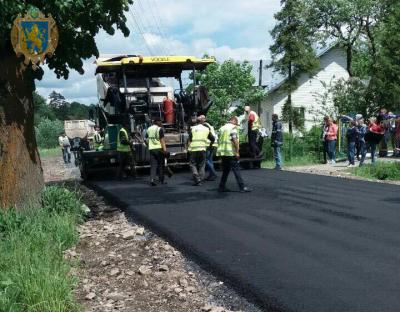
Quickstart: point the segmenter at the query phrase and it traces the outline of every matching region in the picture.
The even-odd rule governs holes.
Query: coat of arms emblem
[[[15,20],[11,32],[11,39],[14,50],[17,56],[24,55],[25,59],[24,62],[27,66],[32,61],[32,68],[36,69],[39,63],[44,63],[45,57],[47,56],[51,57],[56,49],[58,42],[58,30],[55,22],[51,15],[47,17],[41,12],[38,10],[30,10],[23,18],[20,14]]]

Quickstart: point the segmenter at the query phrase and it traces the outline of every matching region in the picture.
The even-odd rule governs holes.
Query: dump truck
[[[108,169],[116,169],[118,165],[117,138],[119,130],[123,127],[129,132],[132,150],[130,163],[127,169],[131,175],[135,175],[137,169],[149,167],[150,159],[150,154],[145,142],[146,129],[151,126],[151,121],[156,117],[162,118],[165,131],[165,137],[167,148],[170,153],[168,161],[169,166],[181,166],[188,163],[188,153],[186,147],[190,127],[198,115],[202,114],[206,115],[212,104],[205,87],[196,82],[196,71],[202,71],[209,65],[215,62],[215,58],[198,58],[191,56],[153,56],[123,55],[106,58],[99,58],[96,62],[97,89],[99,101],[96,108],[95,123],[103,130],[104,140],[101,150],[81,151],[80,169],[82,178],[86,179],[96,172],[104,172]],[[166,98],[173,100],[172,115],[166,116],[163,104]],[[193,80],[189,91],[183,84],[183,78],[189,77]]]

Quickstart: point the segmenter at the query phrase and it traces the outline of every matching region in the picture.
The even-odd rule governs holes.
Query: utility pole
[[[258,82],[259,87],[262,87],[263,70],[263,61],[264,60],[260,59],[259,64],[259,84]],[[258,103],[257,108],[257,113],[260,117],[261,111],[261,103]]]

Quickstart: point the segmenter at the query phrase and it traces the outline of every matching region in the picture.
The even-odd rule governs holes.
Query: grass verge
[[[352,169],[352,173],[358,176],[370,179],[387,180],[391,180],[396,181],[400,180],[400,162],[386,162],[378,162],[374,165],[366,165]]]
[[[51,186],[44,189],[42,207],[28,208],[22,211],[11,209],[0,213],[0,311],[59,312],[67,312],[81,311],[75,300],[73,290],[76,280],[70,275],[71,263],[64,259],[63,252],[77,243],[78,237],[76,226],[82,220],[81,203],[75,193],[59,187]]]
[[[54,147],[56,148],[45,149],[39,148],[39,153],[42,158],[52,157],[54,156],[58,156],[62,157],[62,155],[60,147]]]
[[[284,161],[283,163],[283,167],[288,167],[303,166],[310,165],[318,164],[322,163],[320,162],[314,158],[306,157],[292,157],[291,161]],[[275,161],[271,160],[266,160],[262,162],[262,168],[268,168],[266,169],[274,168],[275,166]]]

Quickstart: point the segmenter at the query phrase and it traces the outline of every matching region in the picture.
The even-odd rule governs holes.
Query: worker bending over
[[[234,174],[240,190],[240,192],[251,192],[251,190],[247,187],[245,185],[240,172],[239,159],[240,159],[239,148],[239,139],[237,127],[238,123],[238,118],[234,116],[230,120],[227,124],[220,128],[219,133],[219,139],[217,152],[217,156],[221,157],[222,172],[223,171],[219,186],[219,192],[230,192],[226,187],[227,179],[231,169]]]
[[[155,179],[158,172],[159,181],[162,185],[167,183],[164,181],[165,163],[165,158],[167,153],[164,130],[162,126],[161,118],[155,118],[153,121],[153,125],[147,129],[147,133],[146,136],[147,140],[148,148],[150,152],[150,186],[156,186],[157,184]]]
[[[193,176],[194,184],[192,185],[197,186],[201,185],[204,180],[205,172],[206,155],[206,151],[207,147],[213,143],[215,139],[211,132],[209,128],[204,125],[206,119],[204,115],[200,115],[197,119],[197,125],[192,127],[189,136],[189,145],[188,150],[190,153],[190,166]]]

